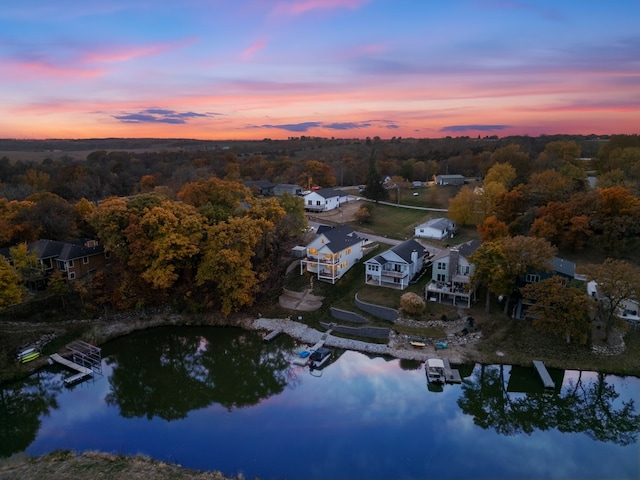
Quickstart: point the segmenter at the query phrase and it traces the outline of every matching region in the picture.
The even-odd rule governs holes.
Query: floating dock
[[[292,359],[292,364],[301,366],[305,366],[308,364],[310,355],[312,353],[323,346],[328,336],[332,332],[329,330],[323,334],[321,340],[317,342],[317,343],[310,347],[308,346],[303,350],[299,354],[293,361]]]
[[[535,369],[543,383],[544,387],[550,389],[555,389],[555,383],[551,377],[545,366],[543,362],[538,360],[534,360],[533,363]]]
[[[58,354],[52,354],[49,358],[53,361],[58,363],[78,372],[78,373],[64,379],[65,385],[70,385],[76,382],[80,381],[93,374],[93,370],[89,368],[77,364],[63,357]]]

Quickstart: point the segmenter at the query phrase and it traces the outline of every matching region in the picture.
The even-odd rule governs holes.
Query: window
[[[68,267],[74,267],[74,262],[73,260],[69,260],[67,264]]]
[[[82,262],[82,263],[86,265],[87,264],[89,263],[89,258],[87,257],[83,257]]]
[[[437,281],[440,282],[445,282],[446,280],[446,276],[443,274],[437,274]]]
[[[444,262],[438,262],[437,265],[437,269],[440,270],[446,270],[446,265],[448,265]]]
[[[526,282],[529,283],[538,283],[540,280],[540,275],[534,274],[527,274],[526,277]]]
[[[75,278],[75,274],[74,272],[70,272],[68,275],[68,277],[70,280],[74,280]]]
[[[459,273],[462,275],[469,275],[470,269],[471,268],[467,265],[460,265],[459,268]]]

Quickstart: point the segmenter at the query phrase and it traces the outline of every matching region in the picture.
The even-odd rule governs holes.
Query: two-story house
[[[347,202],[347,195],[342,191],[329,188],[323,188],[311,192],[304,196],[304,204],[305,210],[315,212],[323,212],[332,210],[338,208],[341,204]]]
[[[470,308],[471,302],[475,297],[476,286],[471,283],[471,278],[475,266],[467,259],[480,247],[480,242],[475,239],[441,251],[433,257],[432,280],[425,288],[425,297],[430,301],[461,306]]]
[[[40,240],[33,242],[28,245],[28,252],[36,256],[45,273],[51,273],[55,270],[59,270],[63,272],[68,280],[72,280],[83,277],[85,275],[92,272],[105,265],[109,257],[109,252],[104,251],[104,246],[94,239],[79,239],[66,242],[62,242],[49,240]]]
[[[415,276],[422,271],[425,264],[425,260],[429,258],[429,253],[426,248],[412,238],[370,259],[365,262],[365,284],[389,287],[404,290]]]
[[[305,258],[300,261],[300,271],[301,275],[306,271],[316,275],[319,280],[327,281],[334,284],[356,263],[362,259],[365,240],[357,236],[350,227],[343,225],[321,230],[313,241],[307,245]]]

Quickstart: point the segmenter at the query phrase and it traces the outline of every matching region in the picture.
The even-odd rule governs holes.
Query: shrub
[[[425,309],[426,305],[424,299],[415,293],[409,292],[401,295],[400,301],[401,309],[405,312],[412,315],[417,315],[423,313]]]

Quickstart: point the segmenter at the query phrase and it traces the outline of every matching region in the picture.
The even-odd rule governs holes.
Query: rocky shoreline
[[[423,348],[416,348],[410,345],[409,340],[406,336],[394,334],[393,332],[387,344],[379,344],[328,335],[304,324],[287,319],[263,318],[246,322],[249,329],[264,331],[266,333],[278,330],[303,343],[314,344],[324,338],[325,346],[381,355],[385,355],[400,359],[419,361],[423,362],[430,357],[448,358],[452,364],[460,364],[478,361],[478,356],[474,345],[481,338],[479,333],[471,334],[461,340],[450,335],[447,348],[443,350],[437,350],[432,346],[427,345]],[[455,329],[459,325],[451,325]]]

